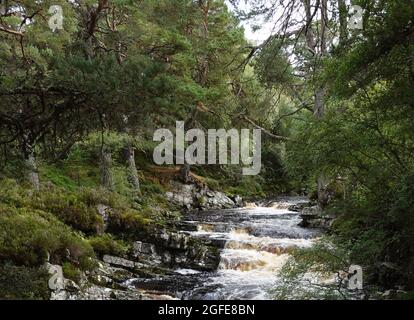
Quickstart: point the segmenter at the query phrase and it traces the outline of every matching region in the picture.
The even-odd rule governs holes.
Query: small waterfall
[[[268,272],[276,272],[283,266],[287,259],[288,255],[285,254],[281,255],[271,253],[264,251],[260,251],[244,249],[224,249],[221,256],[221,261],[219,267],[220,270],[235,270],[245,272],[245,271],[260,270]]]
[[[320,231],[307,229],[298,226],[301,220],[298,210],[302,204],[309,201],[304,198],[295,198],[285,198],[278,201],[268,201],[242,208],[204,212],[189,212],[182,223],[183,233],[217,248],[220,253],[220,261],[217,271],[206,271],[178,268],[168,275],[145,279],[134,279],[126,284],[147,292],[165,292],[181,299],[204,300],[214,299],[221,300],[238,300],[271,299],[269,292],[277,286],[278,273],[286,263],[292,250],[296,248],[311,247]],[[314,275],[310,273],[308,278],[315,282]],[[321,279],[326,282],[333,279]]]
[[[283,266],[289,258],[289,252],[294,248],[311,246],[314,238],[318,236],[316,232],[298,227],[300,220],[298,213],[287,210],[291,207],[307,200],[302,198],[288,198],[281,201],[268,202],[266,207],[251,205],[246,208],[210,212],[191,217],[192,222],[197,221],[197,231],[190,233],[195,237],[223,240],[224,246],[221,251],[221,260],[217,272],[208,276],[200,286],[185,295],[187,299],[269,299],[268,291],[277,285],[276,280],[277,273]]]

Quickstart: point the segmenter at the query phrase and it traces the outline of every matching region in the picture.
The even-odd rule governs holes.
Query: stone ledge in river
[[[124,268],[130,269],[141,268],[145,267],[145,265],[141,263],[136,262],[119,257],[107,255],[104,255],[103,257],[103,261],[111,265]]]
[[[241,197],[236,195],[232,199],[223,193],[200,187],[194,184],[185,184],[175,181],[170,181],[171,191],[166,193],[167,199],[173,204],[189,210],[196,209],[204,210],[219,209],[226,209],[243,206],[243,201]]]
[[[175,232],[169,232],[162,230],[153,234],[151,239],[146,239],[146,241],[151,241],[152,243],[137,241],[133,243],[133,251],[132,256],[139,261],[151,266],[161,266],[167,268],[187,268],[201,270],[216,270],[220,259],[220,255],[216,247],[203,243],[200,240],[196,239],[185,233]]]
[[[54,300],[135,300],[177,300],[173,297],[161,293],[159,294],[142,292],[137,290],[126,289],[122,290],[107,288],[95,285],[90,285],[82,290],[75,292],[66,292],[56,299]]]
[[[53,300],[172,300],[176,298],[161,293],[139,291],[131,288],[126,284],[131,279],[137,279],[137,274],[122,268],[114,267],[110,264],[102,261],[97,261],[97,268],[92,271],[82,273],[79,283],[73,281],[65,278],[60,272],[56,272],[56,270],[61,270],[61,266],[46,264],[45,266],[49,272],[57,277],[58,286],[52,286],[50,299]],[[105,260],[117,265],[125,265],[129,268],[133,264],[137,267],[137,263],[118,257],[106,256]]]
[[[302,202],[304,203],[300,203],[289,206],[288,209],[289,211],[298,212],[302,212],[305,208],[312,207],[312,203],[310,202]]]
[[[310,207],[304,207],[301,212],[300,216],[302,220],[299,224],[300,227],[309,228],[314,228],[329,229],[331,226],[334,218],[323,213],[322,209],[318,206],[312,206]]]

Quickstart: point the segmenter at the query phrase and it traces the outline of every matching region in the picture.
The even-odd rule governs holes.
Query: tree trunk
[[[134,190],[141,194],[140,185],[140,183],[136,166],[135,159],[135,148],[131,146],[130,146],[126,148],[127,167],[128,175],[128,180],[131,184],[133,186]]]
[[[309,0],[304,0],[304,3],[306,15],[306,24],[305,35],[308,48],[313,54],[316,54],[316,44],[312,23],[313,23],[312,19],[311,1]]]
[[[111,151],[108,147],[103,147],[101,150],[101,185],[110,190],[114,189],[113,188],[113,181],[111,169],[112,167],[112,156]]]
[[[198,7],[202,14],[202,22],[200,28],[200,33],[203,40],[205,46],[208,43],[209,37],[209,14],[210,10],[211,0],[198,0]],[[198,77],[197,81],[200,86],[205,87],[207,83],[209,71],[209,58],[208,53],[204,53],[198,57]],[[194,128],[196,124],[196,120],[198,113],[198,105],[196,105],[189,116],[185,122],[184,129],[186,131]],[[191,169],[190,164],[186,163],[180,168],[180,178],[185,184],[191,181],[190,173]]]
[[[35,152],[33,144],[29,138],[28,135],[24,135],[22,143],[23,154],[26,174],[28,179],[34,188],[36,190],[40,190],[40,182],[38,169],[37,165]]]
[[[327,0],[321,0],[321,40],[320,55],[322,58],[326,55],[327,47],[326,35],[328,28],[328,7]],[[317,119],[322,119],[325,114],[325,104],[326,86],[325,85],[316,88],[315,93],[315,108],[314,113]],[[317,179],[318,197],[318,202],[321,207],[325,207],[328,201],[327,192],[327,179],[325,174],[321,173]]]
[[[307,45],[310,51],[314,52],[315,56],[315,59],[319,60],[326,55],[327,45],[326,37],[328,22],[328,9],[327,0],[321,0],[320,7],[314,10],[320,10],[321,16],[320,32],[317,32],[320,38],[318,42],[315,37],[315,33],[313,30],[313,20],[314,16],[312,11],[311,0],[304,0],[306,16],[306,37]],[[318,119],[323,119],[325,112],[325,101],[326,87],[324,86],[317,86],[314,90],[314,116]],[[326,199],[326,177],[322,172],[317,179],[318,202],[320,206],[324,206]],[[320,49],[316,50],[317,43],[320,43]]]
[[[345,0],[338,0],[339,19],[340,27],[340,46],[341,46],[347,41],[348,35],[348,31],[347,12],[347,8]]]
[[[324,174],[320,174],[317,180],[318,194],[318,203],[321,208],[323,208],[328,204],[329,200],[328,196],[327,183],[326,178]]]
[[[320,55],[323,56],[326,54],[327,46],[327,31],[329,27],[328,25],[329,21],[328,12],[328,5],[327,0],[322,0],[321,3],[321,42]]]
[[[40,190],[40,182],[36,159],[34,151],[32,151],[25,155],[25,166],[27,171],[28,179],[36,191]]]
[[[324,100],[326,92],[326,88],[324,87],[320,87],[315,90],[315,99],[314,110],[314,114],[317,119],[321,119],[324,117],[325,111],[325,105]]]
[[[190,171],[190,165],[187,163],[186,163],[181,167],[180,174],[180,178],[184,183],[188,183],[191,182]]]

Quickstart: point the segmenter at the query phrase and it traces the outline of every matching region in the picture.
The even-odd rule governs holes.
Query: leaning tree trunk
[[[135,161],[135,148],[131,146],[130,146],[126,148],[126,151],[127,168],[128,176],[128,180],[131,184],[133,186],[134,190],[138,192],[138,194],[141,194],[139,177],[138,174]]]
[[[112,167],[112,157],[111,150],[107,147],[103,146],[101,150],[101,185],[110,190],[114,189],[113,188],[113,181],[111,169]]]

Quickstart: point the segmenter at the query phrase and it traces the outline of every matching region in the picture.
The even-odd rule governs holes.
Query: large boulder
[[[226,209],[232,208],[236,206],[236,203],[222,192],[217,192],[209,190],[205,191],[207,192],[197,192],[196,197],[198,202],[199,208],[203,210]]]
[[[232,208],[237,206],[241,206],[243,202],[241,198],[237,196],[232,199],[221,192],[213,191],[205,187],[200,187],[194,184],[185,184],[175,181],[170,182],[171,189],[166,194],[168,201],[173,204],[188,210],[196,209],[207,210]]]
[[[172,191],[166,193],[167,199],[172,203],[178,206],[188,209],[192,209],[194,205],[195,201],[195,195],[197,192],[197,187],[192,184],[184,184],[177,182],[171,182],[171,187]]]
[[[194,238],[189,234],[185,232],[175,232],[165,229],[158,231],[154,231],[150,238],[144,240],[149,242],[137,241],[133,243],[133,250],[132,254],[133,258],[149,266],[155,267],[172,268],[185,268],[201,270],[216,270],[219,262],[220,256],[217,248],[206,244]]]
[[[325,214],[324,213],[322,209],[318,206],[311,206],[309,207],[304,207],[301,212],[300,216],[301,216],[302,220],[299,224],[299,226],[306,228],[328,229],[332,226],[333,219],[332,217]]]

